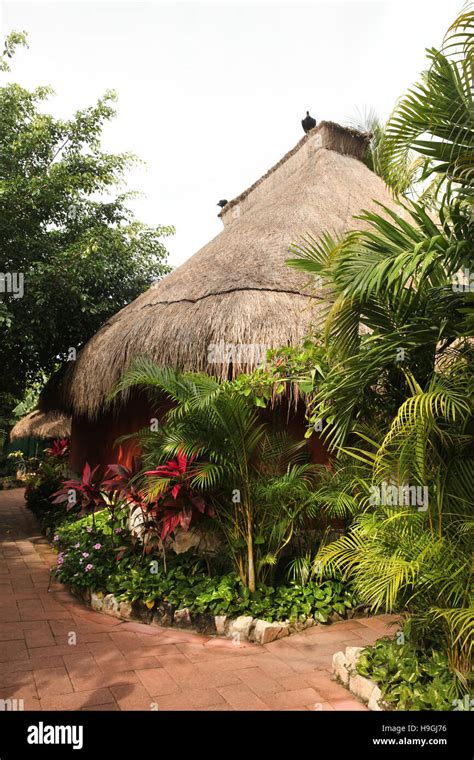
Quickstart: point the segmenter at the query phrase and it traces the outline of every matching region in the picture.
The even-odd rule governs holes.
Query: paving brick
[[[70,678],[75,691],[86,691],[94,689],[99,689],[103,687],[108,687],[120,684],[124,684],[139,683],[139,679],[135,671],[120,671],[112,673],[103,673],[92,675],[76,676],[70,673]]]
[[[59,656],[39,657],[33,656],[24,659],[1,663],[0,669],[3,673],[8,672],[14,672],[31,671],[36,669],[60,667],[63,665],[63,658]],[[32,652],[36,652],[36,650],[32,650]]]
[[[179,691],[179,688],[176,682],[163,667],[162,668],[139,670],[136,673],[142,684],[150,696],[155,696],[168,694]]]
[[[195,663],[195,665],[201,673],[206,674],[227,671],[236,671],[247,668],[259,666],[258,658],[244,658],[236,656],[216,659]]]
[[[282,690],[280,684],[259,668],[249,668],[247,669],[242,669],[238,671],[238,677],[258,695],[263,697],[267,694],[275,693]]]
[[[24,639],[24,633],[22,628],[21,623],[11,622],[0,623],[0,642],[11,640],[20,639]]]
[[[152,656],[148,657],[144,657],[140,655],[136,655],[128,653],[124,655],[125,662],[129,667],[129,668],[134,670],[160,667],[160,664],[157,658]]]
[[[49,694],[40,699],[40,703],[43,710],[85,710],[103,704],[114,702],[113,696],[109,689],[104,688],[94,690],[65,694]]]
[[[37,647],[42,647],[56,644],[47,621],[43,623],[38,623],[36,629],[25,631],[25,638],[26,644],[29,649],[33,649]]]
[[[153,701],[144,687],[140,684],[120,684],[109,687],[112,693],[121,710],[151,710]]]
[[[349,697],[344,699],[333,699],[329,701],[330,704],[335,711],[368,711],[368,708],[364,705],[360,703]]]
[[[64,655],[63,658],[68,674],[70,678],[75,677],[97,676],[97,672],[98,670],[96,661],[91,653],[79,653],[75,654]]]
[[[73,691],[72,685],[65,667],[59,667],[55,668],[47,668],[33,671],[38,693],[41,699],[49,695],[66,694]]]
[[[8,662],[14,660],[22,660],[28,656],[27,646],[23,640],[11,640],[3,642],[0,647],[0,662]]]
[[[203,674],[196,668],[191,672],[188,667],[176,667],[171,673],[172,678],[179,686],[182,690],[186,691],[190,688],[199,689],[214,688],[218,686],[224,686],[240,684],[243,682],[238,675],[239,671],[219,671]]]
[[[38,693],[34,682],[29,682],[27,683],[16,683],[0,688],[0,699],[10,699],[10,698],[26,700],[28,698],[38,698]]]
[[[157,695],[155,700],[158,706],[158,710],[184,710],[205,709],[213,706],[217,709],[221,709],[227,705],[224,699],[215,689],[190,689],[185,692],[181,692],[167,695]]]
[[[350,696],[349,692],[341,685],[336,682],[331,680],[329,674],[321,672],[322,673],[308,674],[305,676],[306,680],[322,697],[326,701],[332,702],[335,699],[344,699]]]
[[[249,711],[262,710],[267,710],[269,709],[268,705],[247,686],[243,684],[238,686],[232,686],[218,687],[217,690],[219,693],[230,706],[237,710]]]
[[[0,672],[0,688],[2,688],[14,685],[18,685],[33,684],[35,687],[35,683],[32,671],[11,671],[7,672]]]
[[[284,676],[277,679],[280,686],[280,691],[292,691],[300,689],[305,689],[311,685],[305,675],[306,674],[293,674],[295,675]]]
[[[271,709],[276,710],[292,708],[306,709],[306,705],[311,704],[321,703],[321,695],[313,689],[309,687],[304,689],[299,689],[291,691],[282,691],[276,694],[269,694],[265,696],[265,701]]]

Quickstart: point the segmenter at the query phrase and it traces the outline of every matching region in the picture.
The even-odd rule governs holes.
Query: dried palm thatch
[[[44,439],[55,438],[65,438],[70,437],[71,431],[71,417],[57,411],[44,412],[36,410],[30,413],[17,422],[10,432],[10,440],[16,440],[30,436]]]
[[[93,418],[107,405],[107,396],[124,370],[135,357],[146,354],[159,363],[187,370],[203,371],[225,378],[253,369],[261,363],[264,349],[296,344],[306,335],[318,312],[318,298],[311,297],[306,287],[307,276],[285,266],[290,244],[306,232],[317,236],[325,231],[339,235],[359,225],[352,217],[363,209],[374,209],[374,199],[392,205],[385,184],[359,160],[370,136],[326,122],[312,130],[272,169],[248,190],[226,205],[220,215],[224,224],[224,230],[186,262],[107,321],[83,349],[76,362],[71,363],[64,379],[63,406],[76,413]]]

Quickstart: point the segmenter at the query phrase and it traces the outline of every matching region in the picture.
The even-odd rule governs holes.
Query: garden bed
[[[127,538],[123,528],[113,526],[106,512],[67,521],[56,527],[52,542],[58,553],[57,564],[53,571],[55,577],[68,586],[75,595],[95,610],[126,620],[133,619],[147,624],[192,629],[208,635],[220,635],[236,640],[248,640],[263,644],[319,624],[324,625],[339,620],[366,615],[366,609],[357,605],[357,600],[350,586],[335,578],[322,578],[301,583],[294,581],[272,586],[260,584],[252,594],[234,572],[219,573],[210,569],[209,561],[190,552],[181,555],[155,556],[137,555],[127,551]]]

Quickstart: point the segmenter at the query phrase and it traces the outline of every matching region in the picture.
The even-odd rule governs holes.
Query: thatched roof
[[[17,422],[10,432],[10,440],[15,440],[31,436],[44,439],[55,438],[65,438],[70,437],[71,431],[71,417],[64,414],[58,411],[42,412],[37,410],[30,413]]]
[[[65,405],[76,413],[94,417],[105,404],[107,395],[132,359],[145,353],[162,365],[170,365],[186,370],[201,370],[223,377],[234,376],[261,364],[262,349],[297,344],[304,337],[318,310],[318,300],[310,297],[306,288],[307,276],[285,266],[290,243],[306,232],[316,236],[327,231],[337,235],[358,226],[352,217],[363,209],[374,208],[373,198],[391,205],[390,195],[384,183],[359,160],[369,140],[368,135],[323,122],[301,139],[297,145],[254,185],[225,206],[220,215],[224,224],[224,230],[183,264],[107,321],[86,345],[67,373]],[[218,345],[229,354],[215,363],[209,354],[210,347]],[[248,347],[240,353],[237,346]]]

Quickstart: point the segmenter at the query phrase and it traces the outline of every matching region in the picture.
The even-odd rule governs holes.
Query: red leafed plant
[[[155,502],[148,506],[148,510],[162,523],[161,536],[162,541],[179,526],[186,532],[189,528],[192,520],[200,515],[206,514],[212,518],[215,514],[212,506],[206,505],[203,498],[195,494],[191,488],[190,483],[193,473],[190,467],[195,457],[193,456],[187,458],[183,451],[179,451],[176,460],[170,460],[153,470],[145,472],[145,476],[158,478],[163,481],[163,488]]]
[[[85,463],[81,480],[76,479],[66,480],[61,489],[52,494],[50,498],[53,504],[60,504],[68,501],[67,511],[68,510],[79,504],[83,513],[89,510],[95,511],[106,506],[104,495],[104,484],[98,473],[100,466],[96,466],[92,471],[89,463]]]
[[[133,457],[132,462],[130,467],[120,464],[109,464],[105,475],[110,477],[103,482],[103,486],[107,491],[116,492],[132,506],[142,506],[143,502],[143,495],[136,484],[136,478],[141,474],[141,463],[139,457]]]
[[[51,457],[58,458],[62,458],[68,455],[69,451],[69,438],[59,438],[54,440],[50,448],[45,449],[46,454]]]

